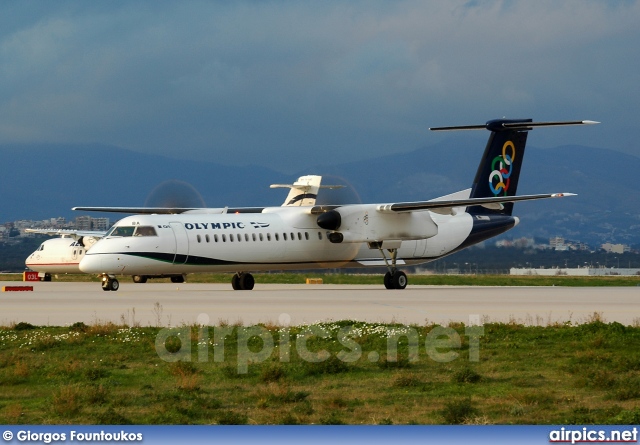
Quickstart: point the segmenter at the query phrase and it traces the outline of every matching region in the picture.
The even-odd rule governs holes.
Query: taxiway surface
[[[35,286],[33,292],[0,292],[0,326],[23,321],[36,325],[66,326],[77,322],[87,323],[109,322],[146,326],[175,326],[185,324],[217,325],[222,322],[241,323],[246,326],[258,323],[289,324],[295,325],[330,320],[358,320],[372,322],[395,322],[407,324],[462,322],[507,322],[512,320],[529,325],[545,325],[558,322],[587,322],[597,313],[607,322],[615,321],[628,325],[640,323],[640,287],[583,288],[561,287],[484,287],[410,286],[404,290],[387,290],[380,286],[342,285],[294,285],[258,284],[253,291],[232,291],[230,284],[160,283],[135,284],[122,282],[118,292],[104,292],[98,283],[49,283],[23,283]],[[0,282],[0,286],[22,284],[14,282]]]

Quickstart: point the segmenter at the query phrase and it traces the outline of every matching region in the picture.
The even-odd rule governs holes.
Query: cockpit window
[[[120,227],[115,227],[105,236],[112,237],[128,237],[133,236],[134,230],[135,230],[135,226],[118,226]]]
[[[138,226],[135,231],[134,236],[157,236],[157,234],[154,227],[152,226]]]

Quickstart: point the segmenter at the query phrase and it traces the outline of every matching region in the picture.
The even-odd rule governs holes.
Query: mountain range
[[[322,190],[318,200],[324,203],[387,202],[425,200],[470,187],[485,144],[472,137],[456,135],[439,143],[410,152],[379,157],[351,163],[329,162],[325,165],[310,166],[307,170],[292,174],[286,174],[256,165],[232,166],[146,154],[104,145],[1,145],[0,152],[3,168],[0,177],[0,222],[28,219],[36,220],[58,216],[73,218],[79,215],[69,209],[74,206],[143,206],[160,184],[170,180],[180,180],[192,185],[209,207],[280,205],[286,195],[285,191],[268,189],[271,183],[290,183],[303,174],[322,174],[323,184],[344,183],[348,188],[334,191]],[[577,197],[516,204],[514,213],[521,218],[521,224],[506,235],[510,237],[533,236],[544,238],[559,236],[597,246],[604,242],[640,244],[640,165],[640,158],[607,149],[578,146],[561,146],[546,150],[528,145],[517,194],[568,192],[578,193]],[[109,214],[113,221],[124,215]]]

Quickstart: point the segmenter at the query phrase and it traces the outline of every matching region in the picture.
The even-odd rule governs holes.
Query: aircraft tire
[[[183,275],[178,275],[180,276],[172,276],[170,279],[172,283],[184,283],[185,281],[185,279]]]
[[[240,276],[240,285],[242,290],[252,290],[254,287],[255,281],[253,276],[249,273],[245,273]]]
[[[132,278],[134,283],[146,283],[147,281],[147,277],[143,275],[134,275]]]
[[[384,284],[386,289],[393,289],[392,276],[390,272],[386,272],[386,273],[384,276]]]
[[[110,290],[113,291],[117,291],[119,288],[119,282],[118,280],[114,278],[115,279],[109,280],[110,286]]]
[[[234,274],[231,282],[233,290],[241,290],[240,283],[240,275],[238,274]]]
[[[408,281],[407,277],[405,273],[401,271],[397,271],[393,274],[392,279],[392,284],[394,289],[405,289],[408,283]]]

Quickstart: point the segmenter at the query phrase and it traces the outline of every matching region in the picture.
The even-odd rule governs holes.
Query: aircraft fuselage
[[[403,238],[391,242],[388,233],[393,233],[394,227],[380,227],[369,229],[369,214],[376,209],[363,206],[359,220],[361,229],[353,231],[364,241],[335,243],[329,240],[330,231],[318,228],[316,215],[305,213],[304,209],[268,208],[261,213],[146,215],[130,216],[119,221],[108,235],[94,245],[81,262],[80,269],[86,273],[142,275],[149,273],[161,273],[228,272],[384,266],[384,260],[376,244],[375,232],[381,230],[386,233],[381,249],[397,248],[398,264],[410,265],[431,261],[486,238],[480,235],[473,239],[475,216],[462,212],[455,215],[441,215],[427,211],[410,213],[411,221],[389,220],[388,224],[401,228],[397,236]],[[500,216],[496,224],[506,231],[517,223],[517,218]],[[401,230],[405,226],[414,228],[414,234]]]

